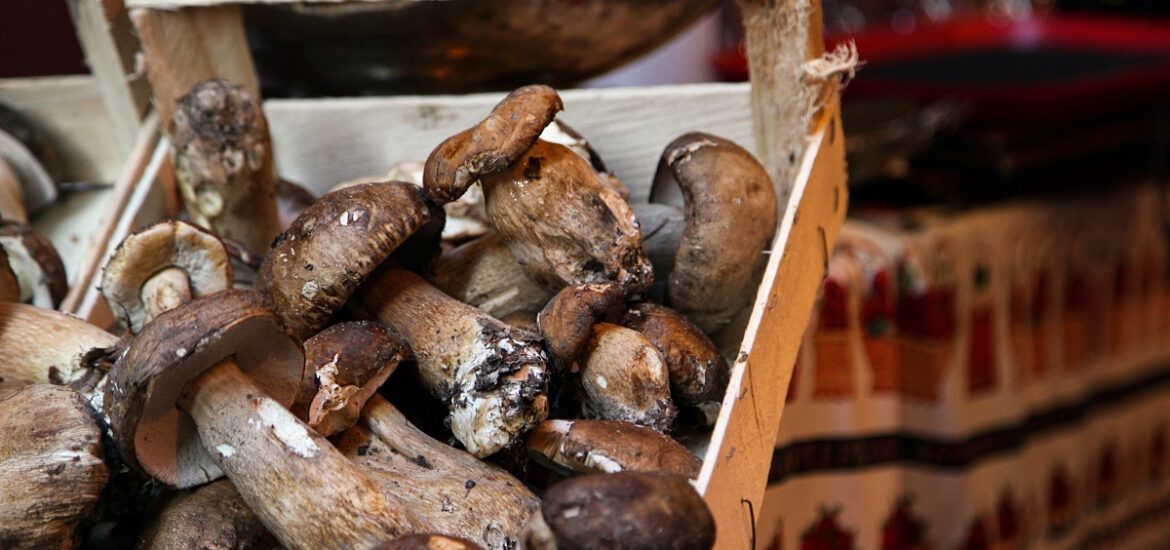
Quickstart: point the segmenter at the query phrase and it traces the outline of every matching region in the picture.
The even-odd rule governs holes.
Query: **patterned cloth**
[[[764,505],[758,523],[758,549],[916,548],[1170,548],[1170,296],[1163,201],[1157,186],[1140,185],[1099,196],[1017,203],[955,213],[929,210],[864,214],[848,222],[839,241],[788,392]]]

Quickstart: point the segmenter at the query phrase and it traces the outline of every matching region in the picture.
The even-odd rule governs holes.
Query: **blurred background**
[[[1157,0],[824,0],[823,11],[828,46],[854,40],[864,64],[844,93],[843,115],[850,169],[851,217],[835,251],[789,392],[777,443],[765,506],[757,511],[757,548],[1170,548],[1170,256],[1166,188],[1170,141],[1170,3]],[[504,3],[483,4],[473,12],[434,1],[372,14],[364,8],[249,6],[245,16],[266,98],[498,91],[539,80],[561,86],[610,87],[749,79],[735,2],[695,0],[683,2],[540,3],[517,19]],[[4,0],[0,10],[0,78],[87,73],[65,1]]]

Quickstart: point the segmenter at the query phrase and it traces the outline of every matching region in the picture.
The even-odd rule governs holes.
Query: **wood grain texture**
[[[847,194],[844,159],[844,140],[836,101],[825,108],[810,142],[780,226],[740,352],[732,369],[730,384],[706,454],[697,486],[718,519],[717,549],[751,548],[754,512],[760,510],[779,421],[800,342],[827,265],[829,252],[846,215]]]
[[[258,80],[244,33],[242,18],[239,6],[225,5],[217,7],[169,11],[149,9],[135,9],[131,11],[131,18],[138,32],[145,56],[147,72],[153,90],[155,106],[165,127],[169,126],[177,100],[198,82],[215,77],[222,78],[239,84],[259,96]]]
[[[265,103],[278,171],[281,176],[300,183],[318,196],[342,181],[386,173],[396,161],[425,159],[442,140],[480,121],[505,94],[491,93],[459,96],[444,96],[334,99],[330,100],[270,100]],[[587,138],[612,172],[631,189],[631,202],[646,202],[659,155],[670,141],[689,130],[709,131],[755,152],[748,84],[700,84],[644,88],[567,90],[560,93],[566,109],[558,116]],[[320,150],[323,143],[330,144],[327,153]]]

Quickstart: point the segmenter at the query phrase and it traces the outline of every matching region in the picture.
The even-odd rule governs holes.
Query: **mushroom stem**
[[[25,381],[58,384],[68,384],[78,381],[91,372],[87,356],[96,348],[110,348],[117,342],[117,338],[103,330],[80,319],[61,312],[18,303],[0,303],[0,380]]]
[[[145,322],[149,322],[161,313],[179,306],[192,300],[192,293],[186,272],[176,267],[169,267],[150,277],[144,284],[142,288],[142,298],[145,310]]]
[[[359,291],[358,309],[396,330],[405,338],[417,356],[420,378],[430,392],[446,402],[450,412],[449,421],[454,436],[475,456],[483,457],[520,442],[527,431],[547,417],[547,359],[536,335],[509,326],[473,307],[453,299],[412,273],[399,268],[387,268]]]
[[[18,222],[22,224],[28,224],[27,214],[24,206],[22,190],[19,178],[8,162],[0,157],[0,219]]]
[[[444,292],[460,301],[474,306],[497,319],[519,311],[538,312],[554,294],[530,279],[513,256],[506,244],[492,233],[461,245],[442,255],[437,261],[433,269],[432,283]]]
[[[178,404],[194,418],[203,445],[239,491],[244,500],[283,545],[289,548],[365,548],[402,534],[432,530],[428,522],[417,516],[398,498],[384,491],[326,440],[261,391],[229,358],[207,370],[187,386]]]

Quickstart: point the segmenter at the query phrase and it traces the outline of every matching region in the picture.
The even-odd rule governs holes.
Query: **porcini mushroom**
[[[488,215],[493,227],[531,278],[548,289],[557,290],[567,285],[612,280],[634,293],[648,289],[653,281],[652,267],[642,252],[638,224],[629,206],[616,192],[602,184],[589,164],[564,146],[538,140],[510,169],[482,177]]]
[[[14,112],[0,105],[0,218],[22,224],[28,224],[30,210],[34,212],[53,202],[58,196],[57,185],[41,161],[48,160],[50,169],[54,160],[36,156],[38,152],[53,154],[47,147],[40,151],[35,150],[44,141]]]
[[[451,298],[412,273],[399,268],[387,267],[376,274],[360,291],[352,305],[360,312],[394,329],[405,338],[416,355],[421,381],[426,388],[448,406],[450,427],[454,435],[470,453],[482,458],[519,442],[526,431],[547,417],[547,359],[535,335],[509,326],[468,305]]]
[[[386,259],[412,236],[423,241],[418,247],[437,247],[438,234],[428,235],[421,229],[442,222],[442,211],[427,202],[418,187],[401,181],[357,185],[326,194],[305,210],[290,227],[276,238],[258,273],[256,287],[266,298],[297,337],[306,338],[318,331],[348,299],[358,286]]]
[[[598,175],[601,182],[619,194],[623,199],[628,200],[630,195],[628,188],[611,172],[607,168],[600,156],[593,148],[585,137],[567,124],[558,119],[554,119],[545,127],[540,136],[541,140],[566,146],[580,157],[589,162],[591,166]]]
[[[229,480],[224,479],[200,487],[190,492],[172,496],[140,535],[136,546],[137,550],[168,550],[176,548],[207,549],[269,550],[279,548],[279,544],[245,503]]]
[[[64,265],[56,249],[50,240],[29,226],[20,223],[0,221],[0,246],[7,252],[9,265],[16,276],[21,290],[21,301],[41,307],[55,309],[68,291],[68,285]]]
[[[264,250],[280,230],[276,204],[276,177],[271,156],[271,146],[267,123],[258,98],[243,87],[223,80],[215,79],[200,82],[178,101],[173,120],[166,126],[173,149],[176,179],[188,213],[194,222],[210,229],[219,235],[239,241],[253,249]]]
[[[9,263],[7,252],[0,246],[0,302],[20,302],[20,286],[15,274],[12,270]]]
[[[612,282],[602,282],[575,285],[564,288],[548,301],[538,315],[537,322],[555,366],[561,372],[578,372],[577,361],[593,335],[591,328],[595,323],[606,320],[616,321],[624,304],[625,292],[621,286]]]
[[[538,312],[554,294],[532,281],[517,262],[508,248],[496,235],[489,234],[459,246],[441,255],[435,263],[429,280],[439,289],[460,301],[473,306],[496,318],[500,318],[515,312]]]
[[[437,534],[415,534],[399,538],[379,548],[378,550],[481,550],[481,546],[465,539]]]
[[[115,443],[125,461],[171,487],[182,488],[208,483],[225,473],[249,506],[281,544],[289,548],[366,547],[406,533],[431,530],[429,524],[375,484],[322,437],[284,408],[297,396],[304,362],[299,346],[255,292],[228,290],[195,300],[159,316],[132,341],[111,370],[105,400]]]
[[[698,458],[675,440],[656,431],[626,422],[603,420],[549,420],[540,424],[529,436],[527,444],[529,455],[559,470],[568,470],[583,473],[613,473],[622,471],[663,472],[676,474],[689,478],[697,477],[702,464]]]
[[[96,514],[99,498],[109,476],[103,457],[99,427],[83,397],[69,388],[43,384],[13,385],[0,385],[0,520],[0,547],[17,549],[54,548],[72,548],[79,544],[78,528]]]
[[[701,409],[709,425],[714,423],[728,383],[730,374],[729,366],[714,343],[697,327],[680,314],[666,307],[651,303],[642,303],[629,308],[620,324],[638,331],[649,339],[660,351],[670,373],[671,396],[680,404]]]
[[[323,435],[330,436],[346,429],[356,423],[366,402],[389,377],[401,361],[412,357],[410,350],[401,339],[379,324],[367,321],[334,324],[304,342],[306,374],[311,374],[312,394],[298,399],[308,401],[308,424]]]
[[[116,337],[74,316],[61,312],[25,304],[0,302],[0,381],[25,381],[63,385],[76,383],[93,375],[92,363],[93,353],[113,347],[117,341]]]
[[[677,183],[685,201],[686,227],[667,286],[668,305],[679,311],[707,334],[712,334],[728,324],[753,299],[766,259],[764,254],[775,232],[777,213],[776,194],[767,172],[749,152],[725,139],[705,133],[687,133],[668,144],[662,155],[651,193],[651,201],[659,202],[674,192],[671,182]]]
[[[536,516],[526,529],[523,544],[525,550],[569,550],[615,548],[669,548],[675,550],[709,550],[715,543],[715,522],[707,506],[685,477],[661,473],[635,472],[610,473],[570,478],[553,486],[545,495],[541,514]]]
[[[545,127],[563,107],[559,96],[552,88],[542,85],[532,85],[520,88],[512,92],[493,108],[490,114],[475,126],[447,139],[431,152],[425,164],[423,178],[427,193],[437,204],[445,204],[459,198],[482,176],[507,169],[534,144]]]
[[[379,395],[373,395],[367,404],[358,426],[353,427],[338,440],[338,448],[373,478],[408,503],[418,513],[431,521],[435,531],[468,539],[490,550],[508,550],[514,548],[524,525],[539,508],[539,499],[512,475],[497,466],[479,460],[470,454],[429,437],[411,424],[402,413]]]
[[[677,413],[670,396],[668,371],[665,361],[653,343],[636,331],[610,323],[597,323],[592,326],[592,336],[585,353],[580,372],[583,412],[587,418],[622,420],[663,432],[669,429]]]
[[[305,188],[295,183],[286,180],[278,177],[275,188],[277,213],[279,228],[282,230],[290,226],[295,219],[316,200],[315,196]]]
[[[171,220],[159,222],[129,235],[121,242],[104,268],[101,285],[102,294],[114,315],[130,334],[138,334],[147,323],[160,313],[202,296],[232,288],[233,273],[229,255],[225,246],[217,237],[202,229],[184,222]]]

